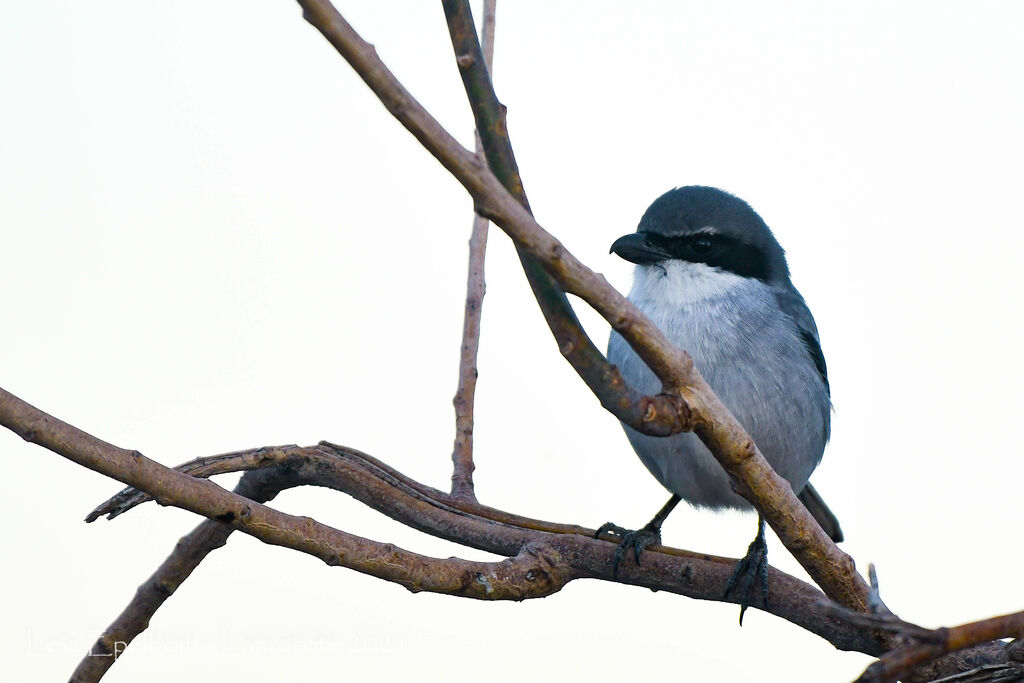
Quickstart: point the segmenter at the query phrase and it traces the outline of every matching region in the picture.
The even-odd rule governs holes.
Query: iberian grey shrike
[[[676,346],[690,353],[700,373],[750,435],[775,471],[787,480],[826,532],[837,542],[843,538],[837,521],[807,480],[821,459],[830,431],[830,390],[815,322],[798,290],[792,285],[784,252],[761,217],[744,200],[712,187],[692,186],[673,189],[657,199],[644,213],[636,232],[616,239],[610,251],[637,265],[629,299],[657,325]],[[633,532],[609,523],[601,528],[623,537],[615,559],[616,571],[626,549],[632,546],[638,564],[644,547],[660,540],[660,525],[681,499],[703,509],[751,509],[751,505],[732,490],[727,474],[694,433],[682,433],[666,438],[648,436],[624,425],[629,442],[652,475],[674,495],[645,528]],[[768,599],[764,521],[759,517],[757,537],[735,569],[725,596],[742,580],[741,609],[747,606],[755,576],[760,577],[762,600]],[[646,394],[660,392],[660,382],[618,333],[612,331],[607,356],[632,386]]]

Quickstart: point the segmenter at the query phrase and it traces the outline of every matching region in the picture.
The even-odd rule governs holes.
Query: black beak
[[[647,234],[642,232],[635,232],[619,238],[611,245],[610,251],[635,264],[651,264],[670,259],[671,255],[650,241]]]

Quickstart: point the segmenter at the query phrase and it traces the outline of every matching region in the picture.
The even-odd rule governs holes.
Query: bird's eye
[[[712,237],[705,235],[697,237],[692,241],[693,251],[698,254],[705,254],[712,250],[713,244]]]

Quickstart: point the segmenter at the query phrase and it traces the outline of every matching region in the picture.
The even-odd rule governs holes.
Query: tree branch
[[[623,422],[644,433],[656,436],[666,436],[692,429],[688,413],[677,397],[667,394],[647,396],[635,390],[625,382],[616,366],[611,365],[586,334],[561,288],[529,252],[516,243],[516,248],[529,283],[544,317],[563,355],[597,397],[603,407]],[[481,49],[476,39],[472,17],[465,3],[443,3],[458,67],[475,116],[477,130],[490,168],[506,189],[530,212],[530,208],[507,131],[506,110],[496,99],[488,71],[482,67]]]
[[[393,546],[363,539],[306,519],[284,514],[210,483],[159,465],[136,452],[118,448],[54,418],[0,389],[0,423],[27,439],[87,467],[144,490],[156,500],[201,514],[272,544],[285,546],[322,558],[327,564],[343,566],[401,584],[415,592],[423,590],[486,600],[520,600],[550,595],[572,579],[586,577],[610,580],[612,546],[578,533],[552,533],[490,520],[447,504],[455,499],[401,477],[362,453],[327,444],[305,449],[292,446],[259,449],[203,459],[190,468],[198,474],[284,466],[288,485],[315,484],[340,489],[408,526],[476,548],[513,556],[495,563],[425,557]],[[831,641],[836,647],[880,655],[893,644],[876,629],[852,626],[811,587],[774,569],[769,569],[769,586],[773,598],[767,610]],[[625,565],[618,581],[718,601],[736,560],[658,548],[646,555],[644,566]],[[208,550],[222,541],[223,533],[207,528],[178,550],[195,556],[182,561],[178,552],[155,576],[172,575],[172,584],[152,583],[137,595],[142,611],[126,610],[97,643],[98,652],[109,650],[118,625],[140,632],[163,600],[154,593],[168,593],[186,577]],[[1024,612],[938,632],[943,638],[882,660],[878,666],[915,666],[940,654],[988,639],[1020,634],[1024,627]],[[488,509],[473,503],[462,503],[485,513]]]
[[[145,491],[162,505],[172,505],[230,525],[269,544],[283,546],[315,556],[332,566],[342,566],[402,585],[414,592],[425,591],[490,600],[519,600],[551,594],[567,579],[546,565],[559,552],[543,543],[518,545],[514,559],[496,563],[475,562],[456,558],[440,559],[416,554],[387,543],[380,543],[349,534],[307,518],[288,515],[228,491],[207,480],[194,478],[150,460],[137,451],[128,451],[98,439],[39,410],[0,388],[0,423],[24,438],[88,468]],[[486,577],[487,583],[477,580],[478,576]]]
[[[474,468],[473,456],[474,402],[478,374],[477,365],[483,300],[485,293],[484,270],[489,221],[484,216],[474,215],[469,247],[469,260],[462,344],[461,348],[458,387],[453,402],[456,414],[456,432],[452,455],[453,467],[451,492],[455,497],[476,500],[472,475]],[[496,0],[484,0],[483,45],[485,65],[489,73],[493,73],[493,60]],[[483,156],[483,146],[478,132],[475,136],[477,157]]]
[[[970,623],[955,627],[930,630],[922,634],[918,633],[913,636],[914,644],[892,650],[870,665],[858,679],[856,683],[891,683],[949,653],[969,648],[995,640],[1008,637],[1017,638],[1024,636],[1024,612],[1017,612]],[[930,675],[922,680],[931,680]]]
[[[578,261],[560,242],[540,227],[529,213],[474,154],[457,143],[401,85],[381,61],[372,46],[363,41],[331,4],[325,0],[299,0],[305,16],[352,66],[391,113],[464,185],[476,202],[478,212],[489,217],[524,250],[537,259],[565,292],[577,295],[599,312],[629,343],[662,382],[665,393],[679,400],[676,416],[695,431],[730,476],[735,489],[758,509],[793,555],[825,593],[841,604],[863,612],[867,607],[868,586],[856,572],[853,560],[835,546],[797,499],[788,482],[773,471],[750,438],[695,369],[691,357],[673,346],[660,330],[601,276]],[[459,63],[478,61],[479,47],[469,59],[460,54]],[[478,120],[478,130],[485,130]]]
[[[0,389],[0,423],[27,439],[84,466],[134,486],[90,513],[88,522],[105,513],[114,518],[152,495],[161,505],[173,505],[210,518],[184,538],[97,642],[93,652],[109,653],[147,628],[149,618],[212,550],[221,546],[235,528],[269,543],[284,546],[417,590],[480,599],[520,600],[550,595],[575,578],[610,579],[610,545],[590,538],[592,530],[525,518],[477,504],[472,492],[472,457],[456,461],[452,494],[445,494],[412,480],[369,456],[335,445],[266,448],[201,459],[176,471],[96,438],[41,411]],[[388,107],[469,190],[481,214],[491,216],[513,239],[543,312],[565,356],[610,412],[647,433],[665,435],[692,428],[716,455],[740,492],[763,512],[789,549],[828,593],[854,609],[864,609],[866,590],[850,559],[806,525],[808,516],[794,509],[792,490],[766,465],[757,448],[711,392],[685,353],[672,347],[655,327],[596,274],[581,264],[532,219],[508,140],[503,109],[495,98],[488,76],[480,82],[479,46],[474,35],[463,51],[458,17],[471,19],[466,3],[447,1],[453,43],[478,122],[489,119],[487,153],[511,162],[511,173],[492,175],[477,158],[475,166],[462,156],[463,151],[390,76],[371,48],[360,40],[326,1],[301,1],[306,17],[343,53]],[[346,533],[309,519],[291,516],[261,505],[286,487],[308,485],[328,486],[347,493],[407,525],[456,542],[508,556],[498,563],[432,558]],[[889,652],[865,672],[861,680],[892,680],[914,670],[915,681],[927,663],[944,667],[942,656],[969,648],[1022,662],[1020,641],[1008,645],[988,640],[1024,634],[1024,613],[1015,613],[949,629],[890,628],[890,632],[917,642]],[[771,568],[772,611],[839,646],[879,655],[896,642],[869,622],[838,618],[813,587]],[[618,581],[718,601],[735,561],[654,545],[641,566],[625,566]],[[663,381],[663,393],[652,398],[632,390],[583,333],[562,290],[581,296],[620,331]],[[199,477],[239,470],[247,472],[233,493]],[[71,680],[99,680],[114,658],[98,657],[108,665],[96,667],[83,660]]]
[[[173,551],[148,579],[139,586],[132,600],[99,637],[88,653],[81,661],[70,678],[70,683],[95,683],[100,680],[137,636],[147,629],[151,618],[163,604],[192,573],[209,553],[223,546],[234,529],[228,525],[208,518],[178,541]],[[246,472],[234,490],[237,494],[258,502],[265,502],[274,498],[281,490],[296,485],[287,467]],[[127,489],[138,494],[138,489]]]
[[[497,554],[514,555],[525,546],[557,535],[563,556],[578,576],[638,585],[709,601],[724,601],[722,595],[736,560],[657,545],[649,547],[642,566],[623,565],[617,578],[612,575],[610,560],[615,548],[592,538],[593,529],[530,519],[463,500],[415,482],[358,450],[323,442],[315,447],[277,446],[197,459],[180,467],[199,477],[253,469],[284,468],[290,473],[292,485],[325,486],[342,492],[401,523],[446,540]],[[769,574],[772,598],[766,610],[828,639],[837,647],[876,654],[887,650],[891,643],[873,630],[851,622],[839,615],[815,588],[772,568]],[[121,509],[126,499],[124,491],[96,509],[89,518]]]

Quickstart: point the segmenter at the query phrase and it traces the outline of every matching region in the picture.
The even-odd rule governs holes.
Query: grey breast
[[[677,345],[691,354],[699,370],[727,407],[750,434],[773,468],[799,492],[820,460],[828,437],[829,401],[824,385],[791,319],[776,306],[772,289],[763,283],[750,282],[728,296],[690,302],[682,306],[666,307],[648,299],[635,302]],[[749,504],[732,490],[725,472],[694,434],[686,433],[666,438],[649,437],[624,426],[631,445],[647,468],[665,487],[696,506],[715,508],[750,508]],[[609,342],[609,361],[619,366],[626,380],[644,393],[658,393],[661,384],[620,336],[613,332]]]

